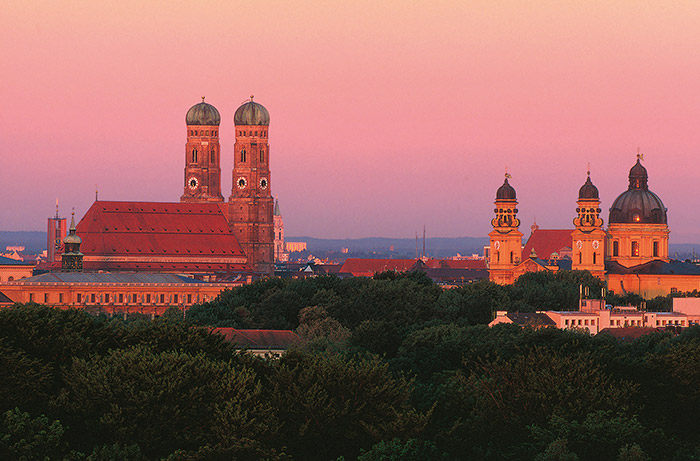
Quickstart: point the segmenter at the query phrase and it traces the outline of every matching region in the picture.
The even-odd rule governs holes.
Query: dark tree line
[[[483,282],[444,292],[421,274],[383,273],[371,279],[319,278],[295,281],[268,280],[227,292],[211,303],[193,308],[184,321],[178,310],[152,321],[136,315],[126,320],[97,317],[73,310],[63,311],[37,305],[22,305],[0,311],[0,459],[181,460],[238,459],[362,460],[575,459],[585,460],[700,459],[700,327],[692,327],[677,336],[665,331],[630,342],[554,329],[524,329],[513,325],[485,326],[494,311],[518,305],[520,309],[575,308],[581,283],[599,290],[599,282],[586,273],[528,275],[509,288]],[[212,325],[244,328],[287,328],[296,330],[305,341],[275,362],[241,353],[210,330]]]

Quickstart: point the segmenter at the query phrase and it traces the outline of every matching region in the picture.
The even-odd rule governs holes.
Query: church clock
[[[196,177],[190,177],[190,179],[188,181],[188,187],[192,190],[194,190],[198,188],[199,183]]]

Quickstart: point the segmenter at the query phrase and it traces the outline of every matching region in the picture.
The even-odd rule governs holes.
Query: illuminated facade
[[[630,169],[628,189],[617,197],[611,206],[607,231],[603,229],[598,189],[594,186],[589,173],[579,192],[573,230],[566,229],[546,230],[533,225],[531,235],[523,250],[518,226],[516,192],[507,179],[497,191],[495,217],[492,221],[493,230],[490,234],[489,261],[490,280],[507,285],[528,271],[586,270],[606,281],[610,290],[620,294],[632,292],[651,297],[682,291],[700,290],[700,266],[669,259],[668,240],[667,210],[659,197],[648,188],[648,172],[641,163],[642,157],[638,154],[636,164]]]

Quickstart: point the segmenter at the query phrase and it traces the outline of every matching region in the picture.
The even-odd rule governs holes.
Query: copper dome
[[[586,181],[583,186],[579,190],[579,200],[599,200],[599,192],[596,186],[592,182],[590,178],[590,173],[589,173]]]
[[[516,192],[514,188],[508,183],[508,178],[506,178],[503,184],[497,191],[496,200],[516,200]]]
[[[269,126],[270,118],[269,114],[266,108],[260,104],[253,101],[251,96],[251,100],[240,106],[236,111],[234,115],[234,123],[236,126],[241,125],[254,125]]]
[[[647,170],[641,165],[639,157],[636,163],[631,169],[629,175],[629,183],[628,190],[617,197],[610,208],[609,223],[632,223],[667,224],[667,210],[659,197],[654,193],[648,189],[648,179]]]
[[[216,126],[220,125],[220,115],[217,109],[213,106],[204,102],[204,98],[201,102],[191,107],[186,114],[186,125],[201,125]]]

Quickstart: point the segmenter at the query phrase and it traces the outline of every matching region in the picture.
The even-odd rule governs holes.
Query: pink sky
[[[64,215],[74,206],[79,217],[92,205],[96,183],[103,200],[177,201],[182,193],[186,110],[204,95],[221,112],[223,194],[230,195],[235,109],[251,94],[271,112],[270,138],[273,194],[279,196],[287,234],[323,237],[412,236],[426,224],[428,236],[487,236],[496,192],[507,166],[518,194],[520,214],[526,236],[535,217],[542,228],[572,228],[577,192],[585,179],[586,163],[591,162],[592,178],[600,190],[605,219],[612,200],[627,188],[627,175],[639,146],[650,174],[649,186],[668,206],[672,242],[700,242],[700,213],[696,213],[700,142],[700,2],[584,1],[425,1],[261,1],[249,2],[135,1],[105,2],[94,1],[34,2],[17,0],[4,5],[0,21],[0,147],[4,196],[0,217],[1,230],[42,230],[58,196]]]

